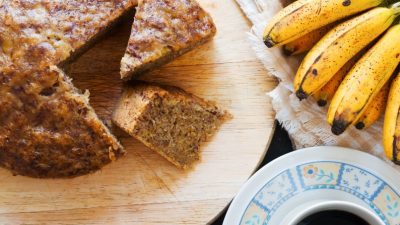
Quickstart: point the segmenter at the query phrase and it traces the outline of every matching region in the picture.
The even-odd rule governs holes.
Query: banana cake
[[[126,80],[137,74],[141,73],[154,67],[161,65],[211,39],[216,32],[216,28],[210,15],[202,9],[200,5],[194,0],[141,0],[138,4],[129,42],[124,56],[121,62],[121,75],[122,79]]]
[[[140,82],[126,86],[121,99],[117,104],[113,117],[113,122],[122,129],[129,134],[145,144],[146,146],[155,151],[180,168],[188,168],[199,159],[200,144],[205,141],[213,135],[224,121],[230,118],[230,114],[225,111],[220,109],[212,103],[190,94],[176,87],[168,86],[162,86]]]
[[[124,154],[123,148],[102,122],[98,118],[89,104],[88,93],[82,94],[75,88],[68,77],[54,65],[61,65],[86,48],[122,16],[137,4],[137,0],[0,0],[0,97],[0,166],[10,169],[16,174],[45,178],[71,177],[86,174],[98,169]]]

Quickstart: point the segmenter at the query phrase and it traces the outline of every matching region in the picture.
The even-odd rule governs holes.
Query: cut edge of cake
[[[125,54],[122,59],[120,72],[122,80],[128,80],[135,76],[165,64],[203,44],[211,40],[216,35],[216,26],[211,16],[194,0],[177,0],[164,5],[155,0],[141,0],[138,4],[132,29],[131,34]],[[169,7],[174,9],[176,10],[169,9]]]
[[[0,93],[9,93],[0,101],[3,105],[0,111],[3,116],[0,120],[0,147],[1,151],[0,158],[0,165],[10,170],[15,174],[39,178],[70,178],[95,172],[125,154],[123,147],[102,121],[98,117],[89,103],[89,92],[82,93],[72,85],[71,80],[57,66],[52,66],[43,71],[22,71],[14,70],[10,72],[1,70],[0,77],[5,82],[0,89]],[[24,77],[28,77],[25,81]]]
[[[132,62],[136,59],[130,55],[126,53],[123,57],[121,61],[121,66],[120,71],[121,79],[128,81],[134,77],[144,73],[153,69],[164,65],[172,61],[178,57],[188,52],[189,52],[213,39],[215,33],[207,38],[205,38],[191,46],[181,50],[177,52],[169,51],[164,55],[157,59],[146,64],[142,64],[137,66],[138,67],[131,68]]]
[[[66,75],[66,73],[56,66],[51,66],[50,69],[56,71],[61,74],[64,78],[66,84],[70,85],[71,89],[71,93],[75,98],[73,99],[77,100],[79,99],[88,109],[90,113],[91,117],[91,119],[96,120],[100,126],[104,131],[106,136],[113,142],[110,151],[110,160],[113,161],[120,156],[126,154],[124,148],[116,137],[111,133],[110,128],[106,126],[104,122],[99,118],[94,109],[91,105],[90,102],[90,94],[89,90],[86,90],[83,94],[72,82],[72,78]]]
[[[65,59],[58,63],[58,66],[63,69],[66,66],[73,62],[85,53],[100,41],[111,31],[121,23],[125,18],[129,16],[136,11],[134,9],[137,5],[137,0],[131,0],[132,4],[126,8],[125,9],[122,13],[116,16],[107,24],[107,26],[101,28],[98,33],[88,39],[86,43],[78,48],[70,52],[70,55]]]
[[[224,122],[232,118],[231,114],[226,111],[219,108],[213,102],[202,99],[179,88],[171,86],[160,85],[151,83],[137,82],[134,84],[126,85],[122,96],[120,100],[117,104],[113,116],[113,122],[119,127],[133,137],[140,141],[145,145],[165,158],[179,168],[186,169],[191,168],[194,163],[200,159],[200,147],[213,136]],[[173,103],[170,110],[156,109],[165,114],[170,114],[171,109],[179,109],[179,103],[189,104],[188,108],[193,108],[195,113],[203,112],[208,115],[196,119],[208,119],[213,120],[208,129],[203,126],[200,126],[201,130],[196,130],[195,125],[187,124],[180,124],[180,122],[187,122],[191,119],[180,119],[173,116],[150,116],[146,119],[146,113],[152,112],[153,102],[165,99]],[[180,140],[183,146],[190,146],[194,144],[193,148],[180,148],[178,141],[172,139],[184,134],[179,133],[179,128],[186,129],[192,132],[184,133],[185,137]],[[148,125],[150,120],[152,124],[148,132],[140,126],[140,122]],[[188,109],[183,107],[184,114],[179,116],[188,116]],[[163,140],[159,140],[158,144],[153,140],[160,136]],[[159,120],[167,120],[164,126]],[[168,132],[160,131],[160,129],[170,129]],[[162,135],[169,135],[170,138],[163,138]],[[203,133],[199,134],[193,133],[194,130]],[[175,124],[171,123],[170,119],[174,119]],[[160,147],[160,145],[169,145],[166,147]],[[170,148],[170,145],[179,146]],[[179,126],[173,128],[170,126]],[[173,135],[178,132],[176,136]]]

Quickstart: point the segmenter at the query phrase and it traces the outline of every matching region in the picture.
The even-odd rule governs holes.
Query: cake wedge
[[[148,70],[166,63],[177,57],[210,40],[216,34],[216,27],[210,15],[194,0],[140,0],[137,7],[130,38],[125,54],[121,61],[121,79],[128,80],[134,76]]]
[[[212,137],[224,121],[230,118],[230,114],[219,108],[213,103],[202,99],[186,92],[176,87],[168,86],[161,86],[153,84],[139,82],[134,84],[127,84],[120,100],[117,104],[113,117],[113,121],[117,126],[155,151],[180,168],[189,168],[196,161],[200,158],[200,144]]]

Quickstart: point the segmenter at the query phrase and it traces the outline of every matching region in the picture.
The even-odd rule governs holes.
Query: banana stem
[[[400,2],[397,2],[393,4],[389,7],[395,11],[395,15],[400,15]]]

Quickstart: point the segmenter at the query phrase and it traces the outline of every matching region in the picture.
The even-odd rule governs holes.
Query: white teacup
[[[246,225],[250,224],[259,225],[263,224],[274,225],[296,225],[306,218],[317,213],[336,210],[346,212],[362,219],[372,225],[382,225],[386,224],[397,225],[400,220],[400,188],[399,173],[387,164],[373,156],[359,151],[334,147],[317,147],[293,152],[275,160],[261,169],[250,179],[232,203],[223,225]]]

